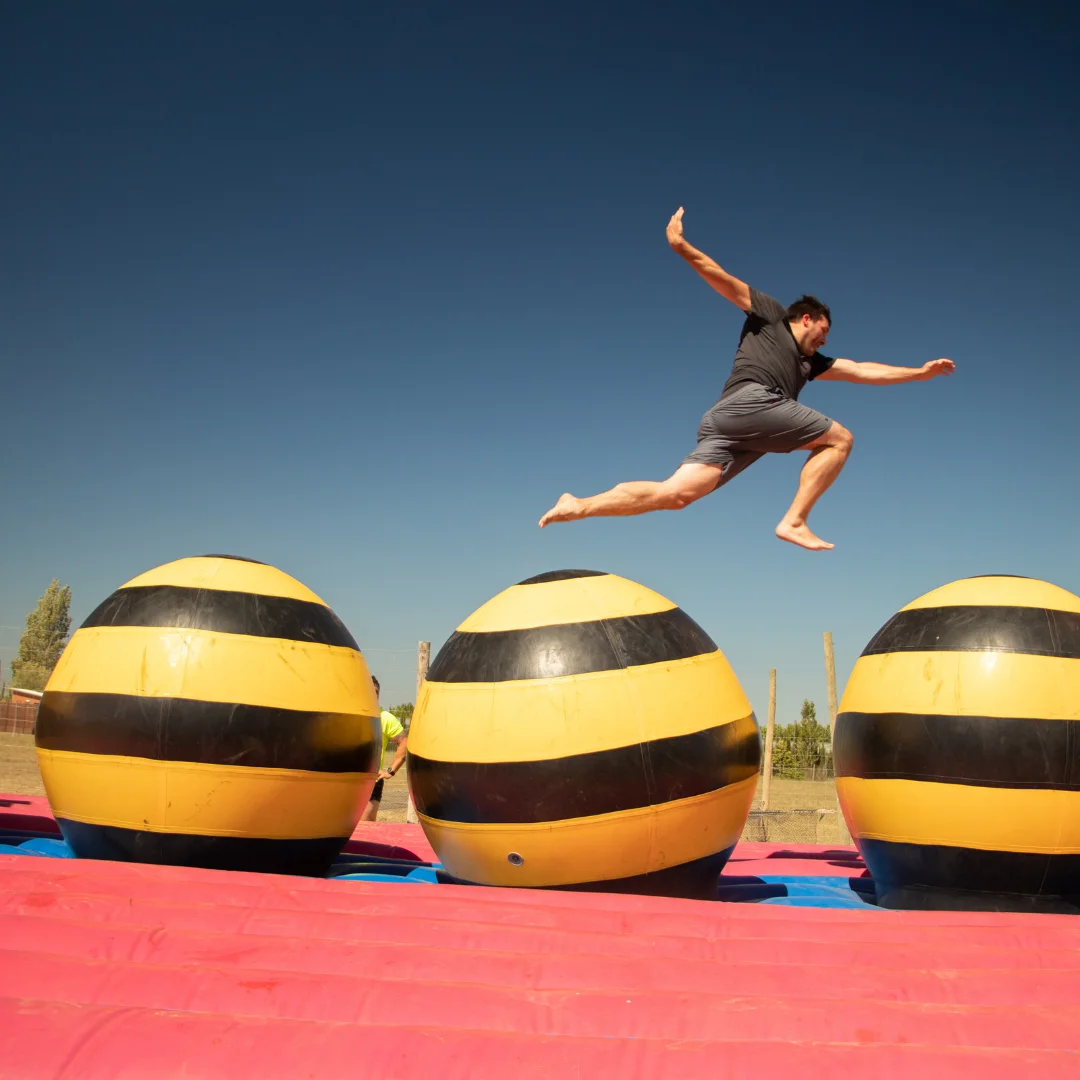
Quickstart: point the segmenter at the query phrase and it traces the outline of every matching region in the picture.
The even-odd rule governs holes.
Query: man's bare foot
[[[827,550],[835,548],[833,544],[822,540],[814,534],[804,522],[796,523],[790,523],[785,520],[778,525],[775,531],[778,538],[792,543],[810,550]]]
[[[553,508],[548,511],[539,521],[539,527],[543,528],[549,523],[568,521],[580,519],[583,515],[582,502],[569,493],[564,493]]]

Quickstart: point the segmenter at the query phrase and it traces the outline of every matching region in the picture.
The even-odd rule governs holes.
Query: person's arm
[[[941,375],[951,375],[955,369],[954,361],[944,358],[936,359],[916,368],[892,366],[873,362],[858,362],[848,359],[837,358],[828,368],[816,377],[817,381],[841,381],[866,385],[889,385],[929,380]]]
[[[667,228],[667,239],[672,249],[689,263],[698,274],[715,290],[746,313],[751,309],[751,298],[749,286],[744,282],[723,270],[714,260],[688,243],[683,235],[682,220],[684,210],[681,206],[669,221]]]
[[[380,770],[379,776],[383,779],[388,779],[397,773],[406,759],[408,735],[403,733],[398,739],[396,743],[395,755],[389,768]]]

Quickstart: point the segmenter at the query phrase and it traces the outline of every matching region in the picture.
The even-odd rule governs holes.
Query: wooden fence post
[[[835,788],[835,731],[838,709],[833,641],[831,632],[824,632],[824,643],[825,661],[830,722],[830,743],[833,749],[833,756],[834,786]],[[836,807],[838,830],[841,844],[851,845],[851,839],[837,795]]]
[[[421,690],[428,670],[430,654],[430,641],[419,641],[418,647],[416,694],[414,710],[419,704]],[[418,819],[411,795],[411,789],[408,800],[406,821],[410,823],[418,823]]]
[[[420,693],[428,671],[430,652],[430,642],[424,641],[419,641],[418,646],[417,677],[416,684],[416,703],[419,704]]]
[[[769,806],[773,753],[776,703],[776,669],[770,669],[769,703],[764,758],[761,809],[766,811]]]

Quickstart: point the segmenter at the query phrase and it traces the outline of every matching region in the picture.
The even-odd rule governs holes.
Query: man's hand
[[[684,242],[682,223],[684,208],[680,207],[671,218],[667,226],[666,234],[669,245],[674,249],[678,250]]]
[[[955,369],[955,364],[951,359],[943,358],[939,358],[923,365],[917,378],[918,381],[927,381],[939,375],[951,375]]]

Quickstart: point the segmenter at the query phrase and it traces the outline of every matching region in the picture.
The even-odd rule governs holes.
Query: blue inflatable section
[[[727,902],[762,903],[796,907],[859,908],[877,904],[872,878],[864,877],[821,876],[801,876],[721,877],[717,899]]]
[[[76,857],[70,847],[61,839],[34,833],[6,830],[0,830],[0,854],[9,854],[71,859]]]
[[[716,899],[723,902],[768,904],[795,907],[836,908],[865,908],[876,904],[873,881],[866,877],[820,876],[752,877],[721,876]],[[345,852],[333,864],[329,877],[345,880],[431,884],[446,883],[452,880],[440,864]],[[22,832],[0,831],[0,853],[47,858],[76,858],[73,852],[63,839]]]
[[[401,881],[435,884],[441,881],[442,864],[383,857],[366,854],[361,855],[344,852],[332,866],[328,876],[341,879],[371,881]]]

